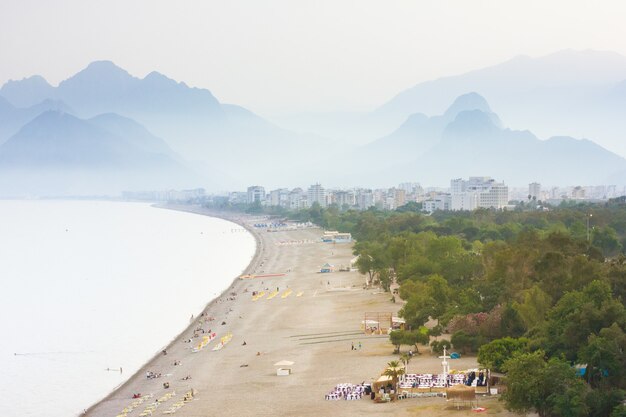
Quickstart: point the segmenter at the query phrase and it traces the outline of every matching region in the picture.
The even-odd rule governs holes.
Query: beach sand
[[[176,411],[177,416],[312,416],[413,415],[438,416],[475,414],[469,410],[450,409],[444,399],[408,399],[385,404],[376,404],[366,398],[356,401],[325,401],[324,396],[337,384],[371,382],[379,377],[387,362],[398,359],[387,336],[369,336],[362,333],[360,326],[365,312],[397,312],[401,306],[391,302],[391,295],[377,290],[363,290],[364,277],[356,272],[319,273],[320,266],[327,262],[336,266],[348,266],[353,257],[351,244],[332,244],[319,242],[322,232],[319,228],[293,231],[271,232],[253,230],[257,241],[257,254],[244,274],[287,274],[283,276],[267,278],[237,279],[225,293],[206,307],[204,317],[199,317],[166,348],[168,355],[158,354],[123,385],[87,411],[88,416],[140,416],[150,403],[168,393],[177,393],[153,410],[152,415],[162,415],[179,401],[187,391],[195,390],[194,398]],[[410,372],[441,372],[440,360],[425,351],[409,363]],[[196,327],[213,330],[218,336],[197,354],[190,350],[201,338],[194,338],[192,343],[185,343]],[[290,376],[277,376],[274,363],[282,360],[294,361]],[[509,416],[498,402],[492,398],[486,400],[488,411],[482,414]],[[132,395],[136,393],[155,396],[144,401],[125,414],[121,412],[133,403]],[[459,369],[476,366],[475,357],[453,361],[452,367]],[[271,299],[267,295],[253,302],[252,291],[265,291],[269,294],[278,289],[280,293]],[[220,338],[230,332],[233,339],[219,351],[213,351]],[[243,224],[249,229],[251,218],[219,216]],[[202,209],[188,206],[172,208],[211,214]],[[146,379],[146,371],[163,374],[160,378]],[[213,316],[213,321],[200,324],[197,320]],[[351,350],[351,344],[361,342],[361,350]],[[169,382],[169,389],[163,388],[163,382]]]

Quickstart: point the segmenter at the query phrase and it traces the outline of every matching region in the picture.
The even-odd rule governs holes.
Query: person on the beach
[[[351,350],[354,351],[355,349],[354,342],[352,342],[351,346]]]

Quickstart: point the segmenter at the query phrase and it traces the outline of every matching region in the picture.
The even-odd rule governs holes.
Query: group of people
[[[357,384],[344,383],[336,385],[332,391],[325,395],[325,400],[356,400],[361,399],[363,395],[367,395],[371,390],[371,385],[363,383]]]
[[[477,376],[475,371],[471,371],[467,376],[466,380],[465,381],[465,385],[470,386],[487,386],[487,377],[486,379],[485,374],[483,371],[479,371],[478,376]],[[476,381],[475,385],[474,381]]]
[[[362,345],[361,342],[358,342],[358,347],[356,346],[355,345],[353,341],[351,345],[351,350],[360,350],[362,349]]]

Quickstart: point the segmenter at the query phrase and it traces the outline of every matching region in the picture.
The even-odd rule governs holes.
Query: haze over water
[[[0,275],[2,283],[0,294],[0,332],[3,341],[0,345],[0,394],[8,400],[1,414],[8,416],[75,416],[128,378],[187,325],[192,314],[197,315],[208,301],[220,293],[248,264],[255,251],[255,242],[251,235],[230,222],[198,215],[154,208],[146,204],[128,203],[73,201],[0,201]],[[123,367],[123,373],[104,370]]]

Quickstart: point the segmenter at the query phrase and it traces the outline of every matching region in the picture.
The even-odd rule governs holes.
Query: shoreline
[[[227,288],[206,303],[199,314],[205,314],[216,301],[229,294],[235,287],[241,275],[249,274],[256,270],[260,263],[264,252],[263,242],[257,231],[242,221],[237,218],[210,211],[197,206],[161,204],[151,204],[152,208],[178,211],[207,216],[227,221],[242,227],[248,231],[254,238],[256,247],[255,252],[245,269],[231,281]],[[151,364],[161,357],[162,352],[157,352],[151,357],[135,372],[128,377],[125,381],[114,388],[105,396],[78,414],[79,416],[90,415],[96,409],[104,403],[109,400],[119,391],[127,387],[140,375],[145,375]],[[163,348],[166,350],[171,349],[184,334],[191,332],[196,324],[194,319],[186,327],[172,338]]]
[[[317,228],[278,231],[272,233],[251,229],[254,216],[218,213],[195,206],[170,206],[161,207],[220,218],[245,227],[258,239],[257,252],[242,275],[261,271],[264,276],[251,279],[235,279],[221,295],[208,303],[203,311],[207,316],[199,317],[168,344],[167,355],[157,354],[123,384],[89,409],[87,415],[101,417],[132,417],[170,413],[170,408],[179,405],[175,414],[185,417],[202,417],[219,413],[241,417],[280,416],[318,417],[328,415],[355,416],[369,415],[403,417],[414,416],[445,417],[471,414],[448,408],[444,399],[412,399],[377,405],[367,397],[357,401],[326,401],[325,397],[337,384],[371,382],[378,379],[388,362],[398,359],[387,335],[366,335],[361,327],[365,312],[396,315],[402,305],[391,302],[390,295],[377,289],[364,289],[364,275],[353,272],[320,273],[320,269],[326,262],[337,266],[349,265],[353,257],[352,244],[330,244],[321,242],[322,231]],[[413,372],[440,373],[442,361],[423,347],[422,353],[414,357],[410,367]],[[195,353],[189,343],[194,327],[207,328],[218,337],[207,348]],[[464,357],[454,361],[455,369],[476,368],[475,357]],[[511,417],[492,398],[487,414]],[[284,361],[293,363],[287,376],[277,376],[277,364]],[[222,349],[212,351],[223,335],[230,335],[231,342]],[[132,408],[136,392],[150,399]],[[160,378],[145,378],[148,371],[159,373]],[[183,395],[193,391],[192,397],[183,402]],[[264,293],[259,297],[253,297],[253,293]]]

